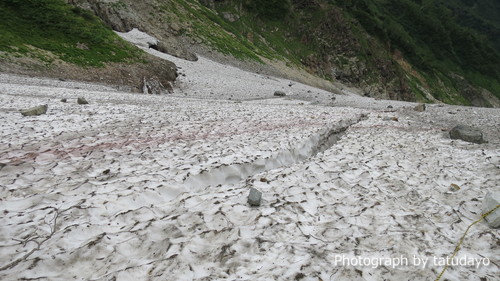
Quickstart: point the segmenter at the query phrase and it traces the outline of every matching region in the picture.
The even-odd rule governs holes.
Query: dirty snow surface
[[[482,199],[487,192],[499,190],[500,170],[499,110],[437,105],[431,105],[422,113],[411,110],[416,104],[371,99],[345,95],[332,100],[332,94],[290,81],[248,73],[201,58],[198,62],[188,62],[169,57],[182,69],[173,95],[155,96],[120,92],[107,86],[66,81],[39,79],[0,74],[0,280],[435,280],[469,225],[481,217]],[[491,228],[483,221],[471,227],[456,256],[443,276],[443,280],[498,280],[500,261],[499,230]],[[447,130],[460,123],[481,127],[488,143],[479,145],[448,139]],[[48,103],[47,115],[24,117],[17,110]],[[246,201],[251,186],[263,192],[261,206],[252,208]],[[273,91],[286,89],[286,98],[274,98]],[[86,97],[89,105],[77,105],[76,97]]]

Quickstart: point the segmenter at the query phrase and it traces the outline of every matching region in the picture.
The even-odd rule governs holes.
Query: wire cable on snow
[[[496,207],[489,211],[483,214],[482,214],[481,218],[480,218],[469,225],[465,232],[462,236],[458,244],[455,249],[451,258],[452,259],[455,257],[459,250],[461,245],[462,244],[464,240],[466,235],[472,226],[479,222],[480,222],[484,219],[489,215],[499,208],[500,208],[500,204],[496,206]],[[450,264],[446,263],[445,266],[435,281],[439,281],[440,280]]]

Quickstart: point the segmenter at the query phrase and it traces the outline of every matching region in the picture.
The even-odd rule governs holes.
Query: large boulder
[[[483,203],[482,213],[484,214],[493,210],[500,204],[500,192],[489,192],[485,197]],[[484,218],[486,219],[486,220],[491,227],[496,228],[500,227],[500,208],[497,208],[497,209]]]
[[[48,106],[46,105],[41,105],[39,106],[33,107],[25,110],[21,110],[21,114],[24,116],[35,116],[44,114],[47,112]]]
[[[458,125],[451,129],[449,133],[451,139],[458,139],[463,140],[468,142],[480,144],[485,142],[483,138],[483,136],[482,132],[478,129],[470,126],[462,125]]]

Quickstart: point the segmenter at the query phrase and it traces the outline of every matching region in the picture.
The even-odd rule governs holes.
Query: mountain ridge
[[[479,9],[476,1],[470,0],[471,6],[464,5],[465,0],[445,0],[437,2],[422,0],[372,0],[350,1],[322,0],[307,1],[301,0],[275,0],[271,1],[255,0],[154,0],[142,1],[120,0],[64,0],[70,5],[93,12],[107,25],[117,31],[126,32],[136,28],[159,39],[159,44],[152,47],[175,56],[191,60],[197,59],[195,53],[225,61],[260,72],[267,73],[318,86],[340,94],[345,87],[356,88],[359,94],[375,98],[424,102],[440,102],[455,104],[494,107],[500,106],[500,58],[492,40],[487,33],[482,33],[482,25],[495,26],[494,17],[484,15],[484,8]],[[465,22],[458,23],[457,16],[466,13],[483,22],[468,28]]]
[[[499,106],[500,85],[496,76],[498,69],[495,65],[499,58],[495,51],[477,34],[455,23],[448,7],[424,1],[380,1],[374,0],[352,1],[328,1],[324,0],[306,1],[269,1],[155,0],[138,3],[129,0],[111,1],[81,0],[67,0],[72,4],[91,9],[112,27],[126,31],[133,26],[156,37],[177,49],[194,50],[210,56],[212,51],[227,55],[239,60],[262,63],[270,61],[282,61],[293,68],[301,69],[336,84],[341,84],[359,89],[360,94],[376,98],[426,102],[437,102],[481,106]],[[462,47],[456,40],[446,39],[448,27],[452,27],[458,34],[470,39],[470,48]],[[399,19],[394,16],[399,10],[407,7],[418,16],[406,23],[408,16]],[[409,28],[413,22],[426,23],[419,34]],[[438,21],[434,14],[443,12],[447,17]],[[432,41],[437,47],[430,46],[426,41]],[[428,27],[432,32],[425,32]],[[420,10],[426,12],[420,15]]]

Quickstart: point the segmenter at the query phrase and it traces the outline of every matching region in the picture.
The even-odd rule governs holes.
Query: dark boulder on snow
[[[462,125],[458,125],[451,129],[449,133],[451,139],[458,139],[469,142],[474,143],[480,144],[485,142],[483,138],[483,134],[480,130],[470,126]]]
[[[77,103],[81,105],[89,104],[88,103],[88,102],[85,98],[81,97],[80,96],[77,100]]]
[[[252,206],[260,206],[262,194],[261,192],[254,188],[251,188],[250,191],[248,198],[248,203]]]
[[[274,96],[281,97],[287,96],[286,95],[286,93],[282,91],[278,91],[280,90],[274,92]]]

